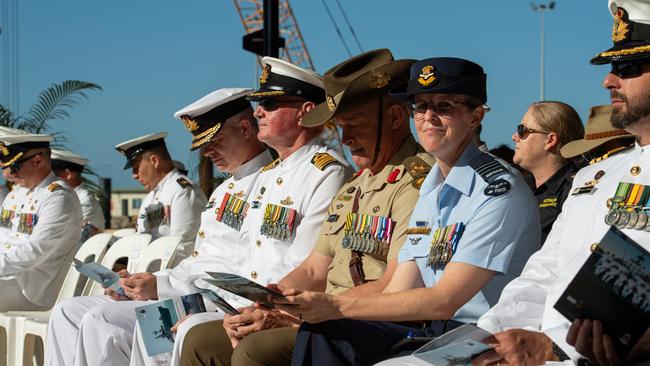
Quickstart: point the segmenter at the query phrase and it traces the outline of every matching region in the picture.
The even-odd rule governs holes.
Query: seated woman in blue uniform
[[[398,256],[398,266],[390,283],[381,294],[358,297],[337,296],[297,289],[279,288],[286,297],[274,299],[278,308],[305,320],[299,331],[293,358],[293,365],[358,365],[372,363],[392,356],[388,349],[409,334],[416,336],[437,336],[465,323],[473,323],[497,301],[503,287],[520,273],[528,257],[539,247],[540,229],[536,200],[518,172],[493,156],[482,152],[472,142],[474,131],[480,124],[486,111],[486,76],[481,66],[466,60],[455,58],[432,58],[417,62],[411,67],[409,84],[392,93],[397,97],[410,100],[420,144],[436,158],[436,164],[420,185],[420,196],[409,223],[408,237]]]

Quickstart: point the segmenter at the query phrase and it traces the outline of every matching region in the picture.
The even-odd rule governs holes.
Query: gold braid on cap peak
[[[14,163],[23,156],[23,152],[18,153],[18,154],[8,161],[2,164],[2,168],[7,167],[13,164]]]
[[[216,133],[220,128],[222,124],[221,123],[217,123],[216,125],[201,133],[193,137],[193,141],[191,147],[195,148],[203,144],[211,139]]]
[[[263,91],[259,92],[255,92],[248,95],[250,96],[269,96],[284,95],[285,93],[285,91]]]
[[[615,56],[628,55],[646,52],[650,51],[650,45],[643,45],[645,46],[640,46],[628,49],[624,49],[620,50],[604,52],[603,52],[597,56],[601,57],[608,57]]]

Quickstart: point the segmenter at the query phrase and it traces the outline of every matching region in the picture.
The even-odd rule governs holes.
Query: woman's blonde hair
[[[557,151],[567,143],[584,137],[584,128],[580,117],[576,111],[569,105],[565,103],[557,101],[543,101],[531,104],[529,108],[531,115],[544,131],[553,132],[557,134],[559,142],[558,141]]]

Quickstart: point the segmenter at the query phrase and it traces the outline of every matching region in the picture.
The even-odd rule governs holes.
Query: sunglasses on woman
[[[517,134],[520,139],[525,139],[532,133],[542,133],[547,134],[551,132],[540,130],[532,129],[520,123],[517,127]]]

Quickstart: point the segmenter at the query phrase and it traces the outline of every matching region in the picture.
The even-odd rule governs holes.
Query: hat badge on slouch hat
[[[430,65],[425,65],[422,69],[418,79],[417,78],[418,83],[425,87],[430,85],[438,80],[438,79],[435,74],[436,68]]]
[[[372,71],[371,74],[370,82],[369,83],[369,87],[373,89],[378,89],[382,88],[387,85],[391,79],[390,75],[384,72],[380,72]]]

